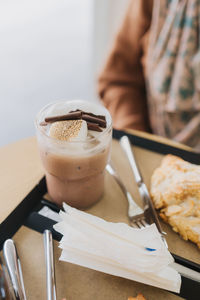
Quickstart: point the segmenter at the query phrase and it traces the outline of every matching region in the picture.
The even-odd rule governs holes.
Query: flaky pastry
[[[200,166],[188,162],[176,156],[170,155],[166,155],[162,161],[161,166],[154,171],[151,180],[151,196],[156,208],[160,210],[160,214],[161,218],[172,226],[173,230],[177,232],[186,240],[190,240],[195,243],[196,243],[200,249]]]

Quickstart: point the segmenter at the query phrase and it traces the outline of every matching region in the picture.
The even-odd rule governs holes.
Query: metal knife
[[[128,159],[130,164],[131,169],[134,175],[139,191],[141,198],[143,201],[145,217],[146,217],[147,223],[151,224],[154,223],[156,224],[158,230],[161,234],[163,237],[164,232],[163,232],[157,215],[153,204],[146,186],[144,182],[134,157],[134,155],[132,151],[130,142],[127,136],[123,136],[120,140],[120,144]]]

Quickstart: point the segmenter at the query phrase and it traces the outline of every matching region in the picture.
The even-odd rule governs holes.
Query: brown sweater
[[[146,131],[150,131],[147,109],[147,103],[144,77],[146,52],[148,43],[149,30],[151,19],[153,0],[131,0],[123,23],[117,35],[105,66],[99,78],[98,86],[98,90],[100,97],[104,104],[110,110],[113,120],[113,124],[114,128],[119,129],[131,128]]]

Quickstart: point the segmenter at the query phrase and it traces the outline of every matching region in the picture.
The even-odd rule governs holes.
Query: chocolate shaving
[[[99,118],[91,116],[88,114],[82,114],[82,119],[86,121],[88,121],[92,123],[98,124],[100,127],[106,128],[106,121],[103,120]]]
[[[103,120],[106,121],[106,119],[104,115],[95,115],[95,114],[84,111],[77,109],[78,110],[70,111],[71,114],[71,112],[75,112],[79,111],[83,113],[81,114],[86,114],[90,116],[98,118]]]
[[[81,111],[76,111],[78,112],[72,112],[65,115],[56,116],[50,117],[45,118],[45,122],[49,123],[58,122],[56,121],[72,120],[81,119],[82,115]]]
[[[82,112],[82,110],[78,109],[74,110],[69,111],[69,113],[78,112]]]
[[[42,126],[47,126],[49,124],[47,122],[43,121],[42,122],[41,121],[39,125]]]
[[[92,113],[85,113],[91,116],[96,117],[105,121],[106,121],[106,120],[105,116],[101,115],[96,115]]]
[[[101,115],[96,115],[92,113],[88,113],[78,109],[74,111],[71,111],[67,114],[58,116],[54,116],[45,118],[45,121],[40,123],[41,126],[44,126],[48,124],[49,123],[57,122],[58,121],[83,119],[84,120],[87,122],[88,130],[91,130],[101,132],[102,130],[100,127],[106,128],[106,120],[105,116]]]
[[[97,124],[88,122],[87,123],[88,130],[97,131],[98,132],[102,132],[102,130]]]

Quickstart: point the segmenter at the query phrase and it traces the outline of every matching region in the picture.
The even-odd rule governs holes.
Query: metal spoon
[[[12,239],[9,239],[4,242],[3,251],[3,253],[6,265],[8,272],[12,285],[14,292],[14,296],[16,300],[27,300],[25,291],[23,278],[21,265],[14,242]]]

